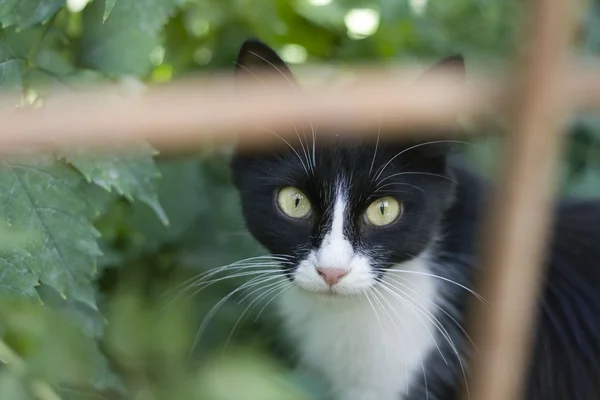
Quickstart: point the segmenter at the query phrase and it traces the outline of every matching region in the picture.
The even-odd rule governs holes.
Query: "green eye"
[[[384,226],[389,224],[396,220],[402,211],[402,205],[394,198],[389,196],[378,199],[369,205],[364,216],[366,224],[377,226]]]
[[[277,198],[278,205],[282,212],[293,218],[302,218],[308,215],[311,209],[310,203],[304,194],[298,189],[294,187],[285,187],[279,191]]]

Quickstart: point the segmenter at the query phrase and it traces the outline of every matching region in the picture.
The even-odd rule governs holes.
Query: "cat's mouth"
[[[331,285],[327,287],[324,285],[315,285],[297,281],[296,284],[301,290],[309,294],[325,298],[337,298],[357,296],[365,293],[368,289],[359,284],[359,286],[339,284]]]

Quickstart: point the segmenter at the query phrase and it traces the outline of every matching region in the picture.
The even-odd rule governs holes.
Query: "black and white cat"
[[[476,296],[470,285],[476,265],[479,220],[488,188],[485,181],[460,162],[447,141],[384,140],[332,135],[318,137],[318,126],[298,133],[298,142],[287,142],[274,134],[272,146],[263,151],[240,148],[232,161],[233,177],[241,195],[244,218],[250,231],[281,263],[281,274],[292,284],[277,297],[278,308],[288,336],[297,350],[300,363],[322,376],[329,384],[332,398],[344,400],[454,399],[466,373],[471,344],[462,327],[468,296]],[[527,400],[600,399],[600,202],[566,201],[558,203],[545,286],[539,308],[538,326],[527,383]],[[296,86],[290,70],[271,48],[257,40],[248,40],[242,47],[237,61],[236,76],[259,78],[258,74],[269,70]],[[462,58],[452,57],[439,64],[465,70]]]

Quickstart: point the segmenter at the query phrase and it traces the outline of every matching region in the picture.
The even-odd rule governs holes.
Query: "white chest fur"
[[[423,372],[423,364],[427,355],[435,348],[434,336],[436,328],[432,321],[436,291],[436,283],[432,277],[415,274],[400,275],[390,274],[389,278],[384,278],[384,284],[377,285],[369,295],[333,297],[307,292],[296,287],[286,291],[279,299],[279,308],[288,337],[296,344],[300,362],[329,382],[332,397],[338,400],[399,400],[406,394],[413,379]],[[425,261],[417,259],[402,265],[402,269],[430,273]]]

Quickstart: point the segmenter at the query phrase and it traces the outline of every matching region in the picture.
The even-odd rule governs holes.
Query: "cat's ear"
[[[445,72],[450,74],[461,82],[464,81],[466,74],[466,70],[464,58],[461,54],[456,54],[445,58],[435,64],[423,73],[419,79],[419,81],[427,80],[429,78],[442,72]]]
[[[429,170],[436,173],[443,173],[446,167],[447,156],[454,148],[454,143],[452,140],[456,131],[461,129],[457,119],[456,124],[450,124],[436,132],[428,131],[427,139],[421,139],[417,136],[409,140],[402,141],[403,145],[407,145],[411,150],[406,152],[406,158],[411,159],[412,165],[417,165],[423,170]],[[445,58],[435,64],[428,69],[417,79],[417,83],[432,84],[436,83],[435,78],[441,74],[449,75],[452,79],[456,79],[457,83],[461,86],[465,81],[466,71],[464,58],[461,55],[457,54]]]
[[[262,75],[269,74],[270,79],[281,79],[287,82],[294,87],[297,85],[296,81],[291,71],[287,65],[273,49],[264,43],[257,39],[249,39],[243,43],[240,49],[236,63],[235,73],[236,83],[239,86],[240,81],[256,79],[260,81]]]

